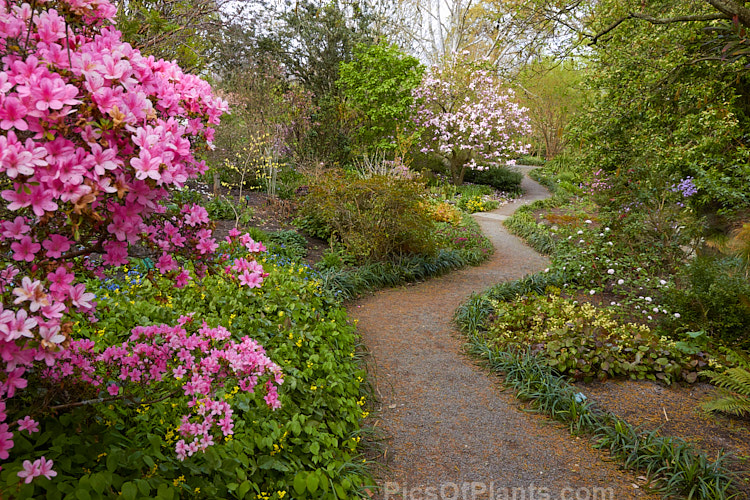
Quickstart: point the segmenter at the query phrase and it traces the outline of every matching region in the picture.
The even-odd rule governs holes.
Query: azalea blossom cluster
[[[31,4],[16,0],[0,0],[0,193],[0,407],[0,459],[6,459],[13,444],[13,431],[23,429],[20,423],[8,423],[4,403],[28,386],[28,373],[44,373],[51,377],[78,375],[85,383],[102,384],[101,364],[120,362],[128,382],[156,382],[171,365],[157,355],[179,347],[158,342],[145,330],[137,332],[143,340],[107,353],[109,359],[93,357],[94,343],[89,340],[71,341],[73,313],[94,314],[96,299],[81,280],[82,273],[102,274],[106,267],[126,264],[135,244],[157,251],[159,271],[183,287],[192,276],[180,263],[196,257],[195,273],[201,277],[218,248],[205,209],[196,205],[183,207],[178,213],[168,213],[165,203],[171,192],[207,169],[193,154],[198,148],[210,146],[215,126],[228,104],[213,95],[210,86],[198,77],[186,74],[174,63],[144,56],[124,41],[112,22],[117,9],[107,0],[37,0]],[[209,355],[200,349],[225,335],[209,329],[197,336],[173,331],[175,339],[184,339],[180,361],[195,395],[210,396],[218,379],[194,374],[205,366],[246,378],[246,386],[259,375],[270,370],[278,384],[280,375],[249,339],[238,344],[221,339],[222,347]],[[264,273],[253,260],[235,262],[236,271],[247,286],[259,286]],[[22,478],[50,477],[51,461],[31,462]],[[147,369],[135,363],[135,346],[152,356]],[[261,248],[247,236],[243,244],[251,253]]]
[[[413,93],[415,104],[414,120],[416,125],[425,129],[426,144],[421,151],[435,153],[449,159],[454,176],[466,167],[477,168],[479,162],[485,165],[491,165],[503,162],[511,163],[516,156],[527,153],[530,147],[522,138],[532,131],[525,109],[513,101],[514,95],[512,89],[504,89],[496,77],[488,70],[479,68],[466,61],[454,61],[444,67],[433,67]]]
[[[225,273],[232,278],[237,280],[240,286],[247,286],[250,288],[260,288],[264,278],[268,276],[264,271],[262,266],[253,258],[249,260],[244,257],[239,257],[234,259],[232,264],[225,267]],[[255,254],[266,251],[266,247],[260,242],[256,242],[247,234],[242,234],[234,227],[230,232],[226,239],[230,243],[237,242],[243,246],[251,254]]]
[[[164,325],[140,326],[133,329],[127,342],[96,352],[94,342],[86,339],[73,341],[70,348],[60,354],[55,365],[46,369],[44,375],[46,379],[57,382],[69,377],[99,387],[105,387],[111,397],[134,395],[139,387],[149,387],[150,392],[157,392],[162,385],[169,391],[176,383],[183,395],[191,398],[189,405],[196,413],[183,416],[180,428],[181,438],[176,445],[177,456],[181,460],[214,444],[213,430],[227,436],[233,433],[233,413],[229,404],[219,399],[216,392],[232,382],[244,391],[252,393],[259,382],[259,378],[267,375],[265,402],[272,409],[280,408],[277,386],[283,383],[282,369],[271,361],[260,344],[246,336],[236,341],[231,338],[231,334],[225,327],[211,327],[204,322],[196,329],[196,321],[191,316],[181,316],[176,326]]]

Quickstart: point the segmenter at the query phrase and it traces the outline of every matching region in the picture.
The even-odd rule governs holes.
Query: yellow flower
[[[317,386],[315,385],[311,385],[310,390],[314,391],[317,390]]]

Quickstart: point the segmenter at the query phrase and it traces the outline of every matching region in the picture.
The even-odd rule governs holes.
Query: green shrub
[[[523,174],[515,170],[511,170],[510,168],[501,166],[502,167],[492,167],[481,171],[473,169],[467,169],[464,180],[471,183],[488,185],[500,191],[515,194],[521,193],[521,182],[523,178]]]
[[[681,318],[668,318],[667,325],[671,329],[705,330],[710,337],[731,347],[747,349],[750,345],[750,282],[745,275],[742,263],[739,259],[730,257],[718,258],[703,256],[692,261],[681,270],[677,280],[679,286],[671,289],[665,294],[664,300],[671,308],[681,312]]]
[[[330,172],[320,178],[310,189],[302,204],[298,226],[316,236],[327,233],[341,242],[347,252],[367,262],[373,262],[416,254],[433,254],[435,250],[435,241],[433,236],[434,224],[427,213],[419,206],[423,199],[424,187],[420,182],[376,175],[368,180],[348,177],[338,172]]]
[[[400,258],[391,261],[366,264],[346,270],[336,265],[324,265],[321,277],[324,287],[334,295],[343,299],[351,299],[363,293],[385,287],[399,285],[403,283],[424,280],[469,265],[477,265],[486,260],[493,252],[491,242],[482,234],[478,224],[471,216],[464,214],[460,224],[456,226],[448,223],[438,223],[435,235],[439,249],[435,255],[418,255]]]

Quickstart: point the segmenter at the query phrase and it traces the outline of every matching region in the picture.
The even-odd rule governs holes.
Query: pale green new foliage
[[[360,44],[355,47],[353,59],[349,62],[342,62],[339,69],[340,77],[337,84],[342,90],[348,105],[361,115],[363,124],[358,130],[359,139],[366,147],[386,149],[392,149],[395,145],[393,139],[405,131],[400,130],[400,125],[408,122],[413,101],[412,91],[421,81],[424,68],[415,57],[404,54],[397,46],[382,43],[374,45]]]

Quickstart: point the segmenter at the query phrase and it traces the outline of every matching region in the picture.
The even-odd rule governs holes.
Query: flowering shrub
[[[166,380],[186,378],[180,389],[191,398],[193,411],[183,418],[176,450],[179,459],[209,447],[217,430],[225,436],[232,433],[232,409],[213,397],[225,378],[236,377],[242,390],[252,391],[261,376],[268,373],[266,404],[277,408],[276,385],[282,382],[281,371],[251,338],[233,339],[228,331],[185,316],[174,325],[136,326],[126,343],[104,348],[77,333],[73,319],[96,322],[97,300],[82,280],[87,275],[103,276],[106,267],[126,264],[136,243],[159,256],[155,270],[179,288],[215,269],[214,255],[219,246],[212,234],[206,209],[194,204],[169,212],[165,206],[171,189],[182,187],[188,179],[206,171],[205,164],[194,157],[193,150],[209,144],[226,103],[212,96],[210,85],[195,76],[184,74],[176,64],[143,56],[123,40],[111,24],[116,8],[106,0],[62,0],[28,3],[0,0],[0,128],[4,132],[0,139],[0,198],[0,350],[4,367],[0,379],[0,459],[7,459],[20,432],[38,432],[35,420],[27,416],[15,423],[6,421],[15,397],[25,389],[38,399],[33,409],[42,414],[61,397],[93,391],[115,399],[134,397],[127,386],[151,387],[154,392]],[[254,260],[238,257],[226,269],[240,286],[259,287],[265,273]],[[16,476],[26,484],[38,477],[54,478],[53,462],[42,457],[34,461],[26,460]],[[237,232],[232,245],[257,254],[263,247]],[[51,409],[90,404],[86,401],[61,403]],[[203,325],[196,333],[186,327],[192,322]],[[184,264],[192,258],[199,262],[190,269]]]
[[[478,68],[466,61],[452,61],[445,68],[434,67],[423,79],[421,85],[414,90],[413,94],[416,101],[414,119],[416,126],[424,129],[425,144],[421,152],[430,152],[446,158],[450,163],[451,177],[454,184],[462,184],[466,168],[477,168],[477,160],[484,165],[496,165],[502,162],[513,163],[512,159],[527,152],[530,146],[522,141],[522,136],[532,132],[526,114],[526,109],[513,102],[514,91],[502,89],[495,76],[485,69]]]
[[[102,401],[36,416],[41,432],[19,435],[0,476],[0,495],[22,498],[52,498],[59,493],[89,493],[92,498],[122,494],[122,498],[196,498],[301,498],[293,487],[310,476],[309,485],[321,484],[310,498],[353,497],[366,479],[361,453],[360,422],[367,412],[361,391],[365,375],[354,351],[357,339],[354,325],[348,324],[346,311],[321,288],[314,274],[303,265],[281,264],[281,259],[265,253],[256,258],[268,273],[261,287],[242,287],[227,273],[211,274],[200,281],[192,280],[183,288],[174,290],[169,279],[155,275],[151,281],[142,266],[108,270],[105,282],[92,279],[86,282],[99,299],[96,324],[82,320],[76,329],[99,345],[119,348],[124,342],[131,346],[141,341],[130,341],[133,326],[147,323],[177,325],[166,330],[179,330],[180,317],[192,312],[217,331],[248,332],[268,350],[267,357],[284,368],[284,383],[277,390],[281,407],[271,412],[268,407],[262,379],[253,394],[242,389],[239,376],[218,380],[213,404],[232,405],[233,431],[225,435],[216,415],[212,429],[213,445],[182,460],[174,450],[181,438],[188,447],[193,440],[181,435],[184,416],[192,414],[189,424],[199,423],[201,407],[183,389],[190,375],[178,380],[169,373],[158,385],[142,385],[118,379],[119,368],[104,377],[105,385],[96,391],[67,377],[64,388],[79,398],[61,399],[61,403],[76,403],[83,397]],[[52,482],[40,478],[19,489],[5,481],[19,481],[16,473],[23,470],[23,457],[31,452],[54,462],[57,475]],[[24,401],[13,413],[23,416],[23,410],[34,407],[35,401],[27,390],[11,402]],[[180,327],[193,336],[201,335],[202,322],[196,319]],[[115,402],[106,390],[110,381],[120,386],[120,400]],[[229,262],[241,256],[234,252]]]

